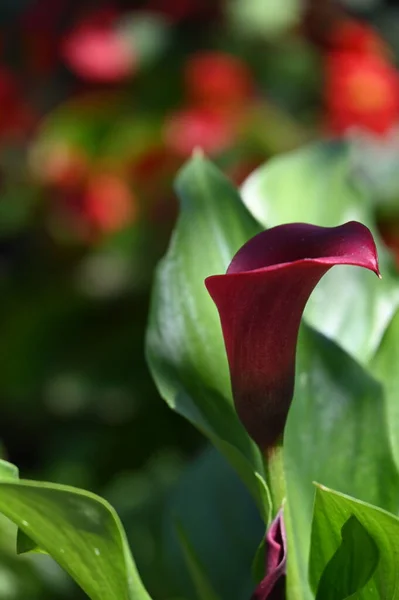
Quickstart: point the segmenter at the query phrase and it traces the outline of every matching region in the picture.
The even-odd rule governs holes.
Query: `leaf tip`
[[[205,158],[205,154],[203,148],[199,146],[197,146],[193,149],[192,154],[192,159],[203,159]]]

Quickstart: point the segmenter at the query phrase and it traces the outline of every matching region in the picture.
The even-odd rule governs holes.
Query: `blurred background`
[[[165,250],[178,208],[171,185],[177,169],[199,145],[237,185],[268,158],[318,139],[339,138],[349,144],[354,176],[362,178],[372,191],[381,232],[392,253],[399,252],[399,78],[396,64],[399,57],[399,1],[375,0],[117,0],[2,0],[0,7],[0,281],[1,329],[0,372],[0,455],[19,466],[22,477],[64,483],[95,491],[111,501],[123,519],[142,578],[154,598],[195,598],[172,527],[175,518],[183,521],[224,598],[241,584],[243,597],[251,588],[249,573],[253,552],[263,533],[255,508],[234,475],[191,426],[169,410],[157,394],[144,360],[144,337],[154,266]],[[76,600],[85,597],[48,557],[15,557],[14,529],[0,520],[0,600]]]

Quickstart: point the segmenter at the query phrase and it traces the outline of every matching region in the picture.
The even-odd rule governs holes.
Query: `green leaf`
[[[251,564],[260,539],[264,537],[265,527],[252,498],[237,474],[221,454],[211,447],[207,447],[187,468],[171,497],[164,515],[164,544],[167,571],[176,583],[179,593],[186,598],[192,598],[195,593],[182,549],[176,534],[174,523],[179,522],[190,541],[212,587],[220,598],[232,600],[240,600],[250,597],[255,585],[251,575]],[[262,579],[264,575],[265,562],[263,559],[262,570]]]
[[[194,584],[197,594],[198,600],[218,600],[218,596],[213,589],[211,584],[203,567],[197,556],[194,548],[187,536],[181,523],[177,522],[176,529],[177,534],[183,553],[184,558]]]
[[[325,142],[310,145],[272,159],[252,173],[243,185],[242,192],[244,202],[256,219],[266,227],[286,222],[309,222],[322,226],[330,226],[338,221],[358,220],[370,224],[368,205],[369,199],[354,186],[349,177],[349,151],[344,142]]]
[[[398,562],[399,552],[399,519],[384,510],[318,485],[316,495],[312,533],[312,541],[310,561],[310,577],[314,589],[324,575],[338,549],[340,543],[341,531],[351,517],[360,524],[362,532],[357,528],[356,539],[352,539],[352,578],[357,577],[357,584],[363,583],[373,570],[372,576],[355,596],[359,600],[373,600],[394,599],[398,597],[397,583],[399,574]],[[350,566],[341,562],[341,571],[337,586],[345,578]],[[326,594],[322,598],[338,600],[347,596],[331,595]],[[376,551],[379,555],[378,566],[376,562]]]
[[[369,581],[378,566],[379,558],[379,550],[374,540],[365,528],[353,514],[344,524],[341,529],[342,542],[324,569],[317,589],[316,600],[342,600],[362,589]],[[328,538],[332,536],[335,542],[336,531],[324,530],[321,537],[316,541],[324,546],[328,544]]]
[[[180,215],[167,253],[158,268],[153,289],[146,345],[149,365],[160,392],[171,408],[180,413],[200,429],[234,465],[250,489],[265,520],[268,521],[268,493],[263,477],[263,466],[259,450],[250,439],[237,417],[232,402],[227,362],[217,311],[205,288],[204,279],[209,275],[224,272],[232,257],[242,244],[259,231],[259,226],[244,207],[236,190],[216,168],[201,156],[195,156],[178,175],[176,187],[180,202]]]
[[[75,580],[92,600],[149,600],[149,597],[139,577],[127,544],[124,531],[118,517],[112,507],[101,498],[90,493],[65,486],[27,481],[0,481],[0,511],[18,526],[41,548],[55,559]]]
[[[398,365],[399,357],[399,310],[394,317],[386,330],[383,338],[376,354],[371,361],[371,368],[374,375],[382,384],[384,389],[387,413],[387,423],[395,461],[399,470],[399,405],[398,401],[399,381]]]
[[[342,143],[318,143],[276,158],[254,172],[245,183],[242,190],[244,202],[252,213],[266,228],[288,222],[307,222],[321,226],[335,226],[351,220],[357,220],[369,226],[378,242],[378,238],[371,210],[370,199],[351,179],[348,147]],[[387,257],[379,246],[380,261],[383,278],[378,285],[372,275],[364,270],[351,267],[341,267],[330,271],[317,286],[310,299],[305,311],[305,322],[335,341],[362,363],[367,363],[376,351],[386,328],[399,304],[399,287],[390,274]]]
[[[14,465],[2,459],[0,459],[0,481],[14,480],[18,480],[19,478],[19,472],[18,468]]]
[[[18,528],[17,533],[17,554],[21,554],[34,551],[36,552],[40,552],[40,550],[36,543],[28,536],[25,532]],[[10,480],[12,481],[19,480],[19,472],[18,468],[14,465],[4,460],[0,460],[0,480]]]
[[[314,495],[313,481],[318,481],[327,486],[393,512],[397,512],[399,489],[399,480],[392,456],[388,435],[384,403],[381,386],[355,361],[333,342],[308,327],[303,325],[299,337],[295,394],[288,418],[284,439],[284,458],[287,483],[287,505],[284,513],[286,522],[288,543],[288,572],[289,589],[297,592],[300,599],[312,598],[306,577],[310,542],[310,528]]]

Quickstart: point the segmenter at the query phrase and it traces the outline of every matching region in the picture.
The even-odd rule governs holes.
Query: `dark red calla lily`
[[[376,247],[370,231],[360,223],[350,222],[337,227],[329,228],[300,223],[277,226],[259,234],[250,240],[238,251],[225,274],[208,277],[205,284],[219,311],[229,365],[234,400],[238,415],[250,435],[262,449],[272,448],[281,438],[292,397],[294,385],[296,344],[301,317],[310,294],[323,275],[334,265],[351,265],[364,267],[379,274]]]
[[[283,512],[281,508],[279,512],[271,524],[267,533],[266,540],[266,567],[264,579],[260,582],[250,600],[285,600],[285,583],[286,567],[287,545],[285,528],[283,518]]]

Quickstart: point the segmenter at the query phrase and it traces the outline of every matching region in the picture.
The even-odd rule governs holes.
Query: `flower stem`
[[[274,518],[282,505],[286,495],[286,489],[283,454],[283,444],[278,444],[278,445],[267,450],[264,455],[264,462],[267,481],[270,491],[273,507],[273,516]]]

